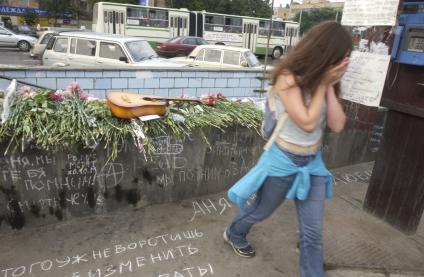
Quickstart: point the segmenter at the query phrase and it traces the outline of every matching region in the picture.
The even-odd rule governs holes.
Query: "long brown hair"
[[[343,60],[346,54],[352,50],[352,38],[350,33],[338,23],[333,21],[325,21],[311,28],[297,44],[288,54],[287,57],[283,58],[275,68],[272,74],[272,84],[274,85],[281,74],[291,72],[296,78],[297,85],[301,88],[304,95],[309,94],[313,94],[316,89],[319,85],[326,71]],[[340,87],[339,83],[335,85],[336,94],[339,95]]]

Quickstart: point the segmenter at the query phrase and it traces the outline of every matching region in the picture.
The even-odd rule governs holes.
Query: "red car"
[[[179,56],[187,56],[196,46],[201,45],[208,44],[208,42],[201,37],[185,36],[180,36],[171,39],[163,43],[158,44],[156,49],[158,54],[162,56],[170,57]]]

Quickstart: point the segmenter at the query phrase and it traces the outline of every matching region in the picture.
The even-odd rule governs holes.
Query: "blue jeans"
[[[295,200],[298,222],[299,231],[300,251],[299,268],[300,266],[300,276],[305,277],[321,277],[325,276],[323,268],[322,234],[323,220],[323,215],[325,196],[325,177],[315,176],[311,176],[311,188],[308,196],[306,200]],[[269,217],[284,201],[287,193],[294,181],[295,175],[283,177],[267,177],[257,194],[254,202],[246,206],[240,211],[229,225],[227,229],[227,235],[230,241],[237,247],[244,247],[248,245],[246,237],[253,225]],[[297,166],[304,166],[310,161],[314,159],[314,155],[305,156],[293,154],[282,150]]]

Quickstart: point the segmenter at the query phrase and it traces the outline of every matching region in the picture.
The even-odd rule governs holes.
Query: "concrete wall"
[[[137,150],[131,140],[120,146],[117,159],[105,165],[110,151],[99,145],[96,149],[82,149],[77,146],[67,149],[47,151],[31,146],[23,153],[19,151],[5,157],[0,157],[0,228],[0,232],[10,230],[10,228],[19,229],[25,226],[35,226],[64,220],[93,213],[104,213],[128,204],[140,207],[156,203],[175,201],[196,196],[220,192],[226,189],[248,171],[254,164],[262,148],[263,142],[258,134],[248,129],[235,126],[224,133],[215,129],[205,131],[212,148],[208,148],[199,134],[194,134],[182,141],[169,136],[162,136],[154,139],[154,145],[157,150],[155,155],[146,159]],[[6,145],[2,144],[0,150],[3,154]]]

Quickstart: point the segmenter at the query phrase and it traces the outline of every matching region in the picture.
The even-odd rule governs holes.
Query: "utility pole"
[[[270,40],[272,29],[273,18],[274,10],[274,0],[272,0],[272,5],[271,3],[272,8],[272,12],[271,14],[269,28],[268,30],[267,43],[265,51],[265,58],[264,65],[263,74],[261,82],[261,89],[257,92],[266,92],[266,90],[264,89],[266,78],[266,72],[268,57],[268,52],[269,48]]]
[[[272,0],[272,12],[271,16],[270,21],[268,32],[267,41],[267,46],[265,52],[265,59],[264,72],[264,76],[265,78],[266,69],[267,65],[268,53],[269,48],[270,40],[272,29],[273,20],[274,6],[274,0]]]
[[[299,21],[299,27],[300,29],[302,17],[303,9],[300,10]]]

